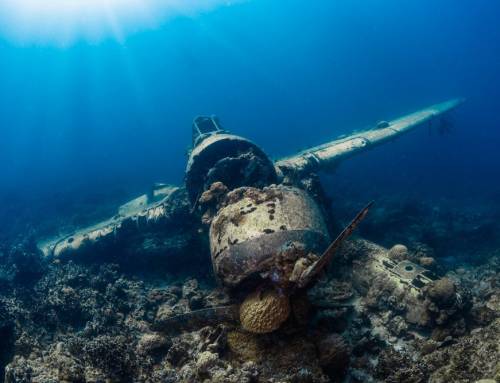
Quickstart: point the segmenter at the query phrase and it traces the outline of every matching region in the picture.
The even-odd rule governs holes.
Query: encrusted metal
[[[309,172],[332,169],[343,159],[393,139],[459,106],[465,100],[461,99],[455,99],[442,103],[436,104],[416,112],[394,120],[389,122],[385,121],[379,124],[373,129],[365,131],[332,141],[322,145],[307,149],[299,153],[280,160],[276,162],[276,166],[284,175],[291,174],[298,175]]]
[[[279,185],[263,189],[246,188],[239,199],[222,208],[212,222],[210,229],[210,243],[213,265],[216,273],[224,283],[233,287],[252,274],[270,269],[274,264],[280,249],[288,243],[293,242],[300,244],[306,254],[310,252],[320,254],[328,244],[329,237],[324,218],[319,208],[311,197],[304,191],[296,188]]]

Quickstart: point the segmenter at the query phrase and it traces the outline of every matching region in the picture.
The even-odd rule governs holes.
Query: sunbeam
[[[80,40],[94,42],[110,38],[123,41],[126,35],[145,28],[151,28],[173,17],[180,15],[190,15],[205,11],[215,7],[230,5],[236,1],[212,0],[49,0],[1,0],[0,5],[0,36],[19,43],[51,44],[56,45],[68,45]]]

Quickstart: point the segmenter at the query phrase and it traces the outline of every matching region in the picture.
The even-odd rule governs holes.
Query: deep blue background
[[[82,41],[68,48],[24,45],[0,39],[0,196],[7,204],[35,196],[38,201],[51,201],[56,193],[92,194],[97,190],[123,190],[133,194],[155,181],[182,182],[192,118],[199,114],[218,114],[226,128],[257,142],[275,158],[350,131],[454,97],[467,97],[467,103],[454,113],[455,129],[450,136],[431,135],[424,129],[345,164],[326,184],[332,194],[340,184],[344,191],[357,190],[356,198],[367,200],[380,193],[414,194],[423,198],[442,197],[478,201],[500,197],[500,114],[500,3],[495,1],[429,0],[275,1],[255,0],[205,13],[193,18],[176,18],[155,29],[133,34],[121,44],[110,39],[94,45]]]

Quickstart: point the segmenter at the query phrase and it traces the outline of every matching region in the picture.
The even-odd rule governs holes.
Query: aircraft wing
[[[126,249],[132,253],[136,249],[141,252],[155,253],[168,251],[173,245],[162,240],[155,233],[170,231],[174,233],[176,229],[182,229],[180,222],[190,222],[192,208],[184,188],[160,184],[149,193],[141,196],[122,206],[114,217],[90,227],[77,230],[73,233],[59,235],[53,238],[39,242],[38,246],[46,256],[62,257],[67,255],[86,254],[93,256],[103,252],[118,254]],[[278,172],[284,175],[301,175],[320,170],[326,170],[338,164],[340,160],[395,138],[412,129],[451,110],[463,102],[463,99],[455,99],[443,103],[437,104],[392,121],[379,123],[376,128],[333,141],[301,152],[293,156],[278,161],[274,164]]]
[[[176,225],[175,221],[188,218],[182,216],[189,214],[189,204],[183,188],[167,185],[161,185],[148,194],[142,195],[119,207],[117,214],[109,219],[92,226],[77,230],[71,233],[63,234],[39,242],[38,246],[45,256],[56,257],[70,256],[83,253],[90,254],[116,250],[117,245],[132,248],[137,245],[144,246],[144,233],[150,233],[170,225]]]
[[[295,155],[280,160],[276,162],[276,168],[285,175],[291,174],[300,175],[305,173],[331,169],[335,167],[341,160],[350,156],[364,151],[398,137],[407,132],[429,121],[438,117],[460,105],[465,100],[461,99],[453,99],[445,102],[433,105],[413,113],[388,122],[383,121],[377,124],[375,128],[365,131],[356,133],[303,151]]]

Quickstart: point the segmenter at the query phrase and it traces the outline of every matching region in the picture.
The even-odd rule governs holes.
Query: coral
[[[336,279],[325,279],[320,280],[311,288],[307,291],[307,295],[312,303],[319,306],[326,307],[335,302],[345,301],[351,298],[354,293],[352,284],[348,281],[344,281]]]
[[[311,311],[311,305],[307,296],[306,292],[301,292],[298,294],[294,295],[290,298],[292,313],[296,323],[299,325],[305,326],[308,322],[309,318],[309,315]]]
[[[240,306],[240,321],[244,329],[253,333],[269,333],[279,328],[283,322],[287,319],[290,314],[291,309],[288,297],[280,295],[277,291],[270,289],[263,292],[257,291],[249,295]]]
[[[206,204],[219,199],[228,192],[228,188],[221,182],[219,181],[211,184],[208,190],[204,191],[198,201],[199,204]]]
[[[14,323],[8,317],[7,311],[2,301],[0,301],[0,381],[2,381],[2,377],[4,374],[4,369],[5,365],[11,357],[14,351]]]
[[[232,305],[230,297],[220,289],[209,287],[210,279],[195,279],[163,274],[158,278],[131,273],[118,264],[64,262],[47,264],[28,255],[26,263],[20,257],[26,250],[5,249],[0,243],[0,364],[6,364],[6,383],[103,382],[171,383],[178,382],[248,383],[255,382],[334,382],[343,378],[333,367],[348,368],[346,380],[398,382],[475,382],[480,379],[500,380],[499,349],[499,279],[500,259],[493,257],[484,265],[464,266],[446,274],[448,281],[431,284],[417,303],[398,294],[391,281],[377,276],[366,266],[371,254],[386,254],[386,249],[355,239],[346,244],[339,256],[343,263],[332,269],[330,275],[308,291],[314,320],[305,328],[295,322],[306,323],[304,302],[294,293],[291,298],[294,315],[305,320],[289,321],[280,330],[266,334],[255,334],[227,325],[200,325],[182,330],[164,328],[165,333],[154,328],[155,321],[174,315],[187,313],[197,307]],[[342,337],[335,333],[341,333],[353,345],[348,347],[350,362],[341,363],[339,350]],[[470,300],[474,306],[470,314],[466,311]],[[415,241],[409,241],[413,251]]]
[[[409,353],[405,352],[398,352],[392,348],[388,348],[381,353],[378,364],[375,370],[375,377],[384,382],[389,383],[420,383],[427,382],[428,373],[423,364],[414,361]]]
[[[153,333],[147,333],[142,335],[138,342],[136,350],[138,354],[144,355],[168,349],[171,345],[172,341],[163,334]]]
[[[160,305],[163,303],[167,303],[167,305],[173,305],[178,301],[180,292],[180,287],[178,294],[175,293],[176,289],[163,289],[155,288],[150,291],[147,298],[149,303],[153,306],[156,305]],[[176,287],[175,285],[171,287]]]
[[[61,382],[66,382],[70,383],[79,382],[85,382],[84,373],[84,369],[81,363],[75,358],[70,355],[58,352],[54,355],[56,359],[56,363],[58,374],[58,380]]]
[[[398,291],[396,283],[384,275],[377,275],[371,278],[371,284],[364,300],[366,306],[372,309],[384,310],[391,309],[399,310],[400,306],[405,307],[406,301],[401,295],[403,294]],[[398,294],[397,298],[395,294]]]
[[[116,336],[102,335],[88,341],[82,347],[83,360],[89,364],[97,368],[112,378],[122,381],[129,381],[137,364],[135,353],[135,349],[132,348],[134,342],[124,336]]]
[[[227,343],[230,351],[238,356],[244,360],[251,360],[256,361],[260,360],[263,355],[262,348],[263,348],[258,339],[252,334],[245,332],[236,330],[228,333],[227,339]]]
[[[182,297],[188,300],[189,308],[192,310],[197,310],[203,308],[204,303],[203,302],[203,297],[199,290],[198,281],[195,279],[188,279],[182,287]]]
[[[396,244],[390,249],[389,250],[387,254],[389,258],[396,262],[398,262],[407,259],[409,255],[409,252],[407,247],[401,244]]]
[[[25,241],[10,247],[0,244],[0,288],[14,284],[25,285],[30,285],[41,277],[46,270],[47,266],[47,262],[41,255],[35,244],[29,241]]]
[[[405,317],[406,321],[411,324],[415,324],[424,327],[431,325],[431,316],[425,305],[421,304],[416,304],[414,305],[409,305]]]
[[[432,283],[428,288],[427,293],[430,299],[440,306],[448,306],[454,303],[455,297],[455,290],[456,290],[454,282],[450,279],[445,277],[438,280]]]
[[[426,268],[432,268],[435,264],[436,262],[434,258],[432,257],[424,257],[426,256],[418,258],[418,261],[420,265]]]
[[[213,182],[208,189],[209,190],[204,191],[198,200],[198,203],[202,210],[203,214],[201,220],[204,225],[209,225],[216,214],[218,206],[224,198],[228,191],[228,188],[221,182]]]
[[[350,348],[342,336],[337,334],[331,334],[319,341],[318,346],[319,363],[328,374],[328,375],[337,377],[345,374],[349,364],[350,352]]]
[[[291,383],[312,383],[314,378],[313,372],[308,369],[305,368],[299,369],[296,374],[295,374],[291,381]]]
[[[311,262],[306,258],[303,257],[298,259],[295,263],[291,274],[289,278],[290,282],[298,282],[303,274],[310,265]]]
[[[182,339],[175,339],[166,356],[166,359],[174,366],[182,366],[187,361],[190,356],[190,344]]]
[[[500,319],[498,319],[486,327],[478,329],[469,335],[457,339],[447,347],[443,347],[425,356],[423,360],[431,371],[429,382],[451,382],[468,381],[472,382],[481,378],[488,378],[499,381],[500,376],[500,365],[499,361],[500,349]]]
[[[390,332],[394,335],[400,337],[404,335],[408,329],[408,325],[405,320],[402,316],[397,315],[387,322],[387,327]]]
[[[500,319],[496,319],[489,326],[475,329],[469,334],[464,334],[460,337],[453,337],[448,328],[442,328],[445,334],[438,336],[439,340],[428,340],[422,343],[420,350],[421,355],[418,359],[409,347],[404,350],[397,350],[391,347],[386,348],[379,356],[379,362],[375,371],[375,376],[385,382],[474,382],[482,378],[496,379],[500,378],[500,364],[497,357],[500,353]]]
[[[463,317],[468,313],[471,307],[470,292],[458,283],[447,277],[444,277],[428,285],[423,291],[426,298],[424,302],[427,312],[431,319],[431,323],[439,328],[433,329],[440,332],[444,331],[440,327],[444,327],[446,331],[452,333],[456,336],[465,333],[465,326]]]
[[[492,294],[490,298],[486,303],[486,307],[492,311],[499,313],[500,313],[500,294]]]
[[[205,374],[212,368],[216,365],[219,358],[219,356],[215,353],[208,351],[204,351],[200,353],[199,352],[196,362],[196,370],[199,376]]]

